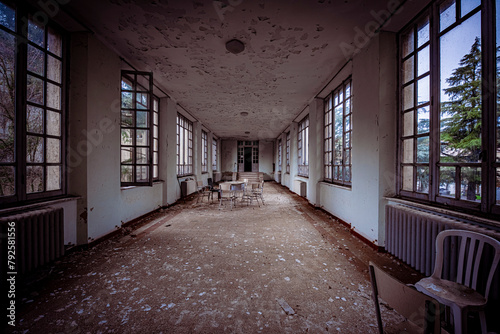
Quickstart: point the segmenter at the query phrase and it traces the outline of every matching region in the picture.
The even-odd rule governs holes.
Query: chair
[[[233,193],[234,198],[234,202],[236,205],[236,201],[239,200],[241,201],[243,198],[244,191],[245,187],[245,184],[243,183],[239,183],[235,184],[231,184],[231,186],[230,188]]]
[[[212,181],[212,178],[208,178],[207,181],[209,190],[211,191],[212,201],[213,203],[213,199],[214,193],[216,193],[218,194],[220,190],[219,191],[218,185],[216,188],[216,184]]]
[[[256,186],[252,188],[252,190],[256,198],[258,198],[257,197],[261,199],[263,205],[265,204],[264,201],[263,196],[264,180],[261,180],[260,182],[256,184]]]
[[[446,230],[439,233],[436,239],[436,257],[434,271],[432,275],[417,282],[414,286],[421,292],[436,299],[440,303],[450,307],[453,316],[455,334],[467,333],[467,312],[478,312],[482,333],[487,333],[486,317],[484,312],[493,277],[500,260],[500,241],[493,238],[476,232],[461,230]],[[445,238],[450,238],[449,242],[454,243],[456,239],[458,248],[457,261],[456,265],[447,258],[443,260],[446,255],[444,250]],[[456,278],[451,276],[451,280],[443,279],[443,261],[447,266],[451,262],[454,270],[449,272],[456,272]],[[485,287],[483,292],[478,292],[478,275],[484,273]],[[487,249],[492,252],[492,260],[488,261],[482,254]],[[480,269],[480,262],[484,267],[486,263],[486,270]]]
[[[227,183],[222,183],[219,185],[220,191],[220,195],[219,202],[220,200],[219,207],[219,211],[221,208],[223,200],[224,201],[229,201],[231,210],[232,210],[233,204],[235,200],[234,192],[231,189],[231,184]]]
[[[400,314],[410,321],[406,323],[408,328],[413,332],[420,333],[440,333],[439,310],[440,310],[438,302],[413,288],[404,284],[388,274],[370,261],[369,266],[371,280],[373,292],[373,297],[376,313],[378,326],[380,334],[384,333],[379,301],[379,297],[383,299],[389,306],[393,308]]]
[[[203,181],[197,181],[197,187],[198,197],[197,201],[199,201],[201,197],[201,201],[203,201],[203,197],[207,196],[207,200],[209,200],[212,193],[208,188],[208,187],[203,186]]]

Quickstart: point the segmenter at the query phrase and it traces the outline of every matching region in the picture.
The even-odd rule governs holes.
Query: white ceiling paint
[[[380,18],[393,9],[399,0],[378,0],[368,1],[354,0],[332,1],[324,0],[256,1],[252,0],[206,1],[73,0],[67,5],[70,11],[95,32],[97,36],[139,70],[153,71],[156,84],[168,93],[171,98],[192,114],[219,137],[257,139],[276,138],[332,78],[351,56],[342,50],[349,46],[353,50],[364,43],[367,30],[380,26]],[[429,1],[406,1],[392,18],[383,30],[397,31]],[[234,38],[244,41],[246,49],[236,56],[225,49],[225,43]],[[248,112],[248,116],[242,116],[240,112]]]

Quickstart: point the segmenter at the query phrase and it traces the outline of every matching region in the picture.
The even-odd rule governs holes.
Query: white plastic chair
[[[235,198],[234,193],[231,189],[231,185],[228,183],[222,183],[219,185],[220,193],[220,197],[219,210],[221,209],[223,200],[224,201],[229,201],[230,203],[230,209],[232,210],[233,205]]]
[[[455,334],[467,333],[467,312],[478,312],[481,325],[482,333],[487,333],[486,317],[484,312],[493,278],[500,259],[500,241],[493,238],[476,232],[461,230],[445,230],[438,234],[436,241],[436,260],[433,274],[430,277],[422,279],[414,285],[417,290],[435,299],[442,304],[450,307],[454,318],[454,326]],[[444,255],[444,240],[448,237],[458,237],[457,242],[459,242],[459,251],[457,265],[457,276],[456,281],[442,279]],[[484,295],[476,291],[477,287],[480,264],[485,245],[490,245],[494,251],[494,256],[490,266],[485,274],[487,279]]]

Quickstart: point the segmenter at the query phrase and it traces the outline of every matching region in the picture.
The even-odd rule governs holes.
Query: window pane
[[[59,110],[61,109],[61,89],[59,86],[49,83],[47,83],[47,107],[53,108]]]
[[[0,166],[0,197],[15,195],[15,174],[14,167],[8,166]]]
[[[14,9],[11,8],[0,2],[0,25],[1,25],[8,28],[13,31],[15,30],[15,13]]]
[[[27,131],[30,132],[39,134],[43,134],[44,132],[44,114],[43,109],[28,105],[27,110]]]
[[[60,113],[47,110],[47,133],[48,135],[59,136],[61,135],[61,115]]]
[[[61,161],[61,154],[60,141],[59,139],[47,138],[47,162],[50,163],[60,163]]]
[[[417,77],[422,75],[430,70],[430,47],[428,46],[419,51],[418,54]]]
[[[121,182],[132,182],[133,180],[132,169],[134,167],[130,166],[126,166],[122,165],[121,168]]]
[[[440,31],[442,31],[451,25],[456,21],[456,7],[455,0],[447,0],[440,5]]]
[[[15,140],[15,95],[11,88],[15,86],[14,73],[15,75],[15,40],[13,36],[0,30],[0,57],[4,64],[0,68],[0,139],[2,139],[0,148],[0,162],[14,162]],[[13,15],[10,8],[6,7],[0,3],[0,23],[6,25],[10,25],[11,15]]]
[[[414,31],[415,30],[411,29],[403,35],[402,40],[402,57],[405,57],[411,53],[414,49]]]
[[[159,177],[158,166],[156,165],[154,166],[153,167],[153,178],[157,178]]]
[[[456,171],[456,167],[440,167],[439,184],[439,195],[444,196],[451,197],[455,198],[455,191],[456,187],[455,183]]]
[[[426,133],[430,131],[430,115],[429,108],[427,105],[426,107],[418,109],[417,118],[417,133],[419,134]]]
[[[137,175],[136,175],[138,183],[139,182],[148,182],[149,178],[149,167],[145,166],[136,166],[136,171]]]
[[[62,39],[60,34],[55,30],[50,27],[48,29],[48,35],[47,50],[58,56],[62,56]]]
[[[133,120],[133,112],[129,110],[121,110],[121,126],[124,127],[131,127],[134,125]]]
[[[43,137],[35,136],[27,136],[27,153],[26,151],[27,158],[27,162],[32,163],[43,163],[44,161],[44,156]]]
[[[61,76],[62,66],[62,62],[54,57],[49,55],[48,54],[47,63],[47,78],[54,81],[58,83],[62,82]]]
[[[420,163],[428,163],[429,161],[429,137],[422,137],[417,139],[417,162]]]
[[[413,139],[403,140],[403,163],[413,163]]]
[[[145,93],[136,93],[136,108],[139,109],[149,109],[149,94]]]
[[[139,127],[143,128],[148,127],[148,118],[149,112],[145,112],[137,111],[136,114],[136,126]]]
[[[500,205],[500,168],[497,168],[496,171],[496,204],[499,205]]]
[[[441,139],[442,146],[441,151],[442,161],[451,162],[478,162],[481,149],[481,120],[482,109],[481,102],[481,76],[480,13],[478,13],[456,28],[444,35],[441,39]]]
[[[43,177],[44,173],[43,168],[42,166],[27,166],[26,171],[26,192],[28,193],[32,193],[41,192],[44,190],[43,187]]]
[[[404,119],[403,130],[403,136],[412,136],[414,133],[414,112],[412,111],[405,113],[403,119]]]
[[[61,189],[61,170],[60,166],[48,166],[47,169],[47,185],[46,190],[48,191]]]
[[[417,47],[419,47],[429,41],[429,19],[427,16],[425,19],[420,22],[419,23],[417,29]]]
[[[139,164],[148,164],[149,162],[149,149],[147,148],[143,148],[139,147],[137,148],[136,149],[137,154],[136,159],[136,163]]]
[[[411,108],[414,107],[414,85],[413,83],[409,85],[403,88],[403,110],[406,110]]]
[[[124,145],[132,145],[133,142],[134,130],[128,129],[121,129],[121,144]]]
[[[136,145],[141,146],[148,146],[149,144],[149,130],[137,130],[137,132]]]
[[[36,48],[36,47],[29,45],[28,48],[27,60],[28,62],[28,70],[41,76],[45,75],[44,71],[45,59],[44,55],[45,55],[43,51]]]
[[[461,170],[461,199],[472,201],[480,201],[481,197],[481,167],[463,167]]]
[[[414,79],[414,58],[413,56],[404,61],[403,64],[403,69],[402,78],[403,78],[402,82],[403,84],[408,82],[409,81]]]
[[[122,92],[121,95],[121,104],[122,108],[132,109],[133,107],[133,102],[132,104],[133,97],[133,93],[131,92]],[[122,84],[123,86],[123,81]]]
[[[430,85],[429,80],[430,76],[428,75],[418,81],[417,86],[417,104],[419,105],[424,104],[430,101]]]
[[[30,19],[28,25],[28,40],[42,47],[44,47],[44,42],[45,38],[44,34],[44,30],[43,26],[40,26]]]
[[[418,167],[417,170],[417,187],[416,191],[422,193],[428,193],[429,191],[429,168],[427,167]]]
[[[403,169],[403,190],[412,191],[413,191],[413,167],[411,166],[405,166],[401,169]]]
[[[30,75],[28,75],[27,90],[27,100],[41,105],[44,103],[44,85],[42,80],[34,77]]]
[[[122,147],[121,152],[121,163],[124,164],[132,164],[133,162],[133,156],[134,148],[130,147]]]
[[[462,0],[461,3],[461,15],[462,17],[466,15],[474,9],[481,4],[481,0]]]

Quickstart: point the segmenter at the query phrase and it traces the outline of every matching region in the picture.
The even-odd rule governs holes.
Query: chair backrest
[[[221,183],[219,186],[221,191],[230,191],[231,189],[231,184],[227,183]]]
[[[372,262],[370,261],[369,266],[373,292],[373,297],[375,305],[378,325],[379,325],[379,332],[383,334],[383,328],[378,297],[382,298],[389,306],[393,308],[400,314],[426,333],[440,333],[440,324],[439,317],[440,311],[438,302],[432,298],[401,282],[385,272]]]
[[[486,280],[484,295],[487,299],[489,292],[493,277],[500,260],[500,241],[483,234],[471,231],[450,229],[451,230],[445,230],[439,233],[436,239],[436,258],[434,271],[431,277],[441,279],[443,272],[444,250],[445,238],[453,237],[457,237],[458,249],[456,275],[456,282],[467,286],[477,291],[478,277],[480,270],[480,265],[485,249],[485,245],[490,245],[494,252],[492,261],[487,262],[491,264],[488,269],[485,276]]]
[[[198,188],[202,188],[203,186],[203,181],[197,181],[197,184]]]
[[[207,182],[208,186],[212,187],[213,185],[213,183],[212,178],[207,178]]]

